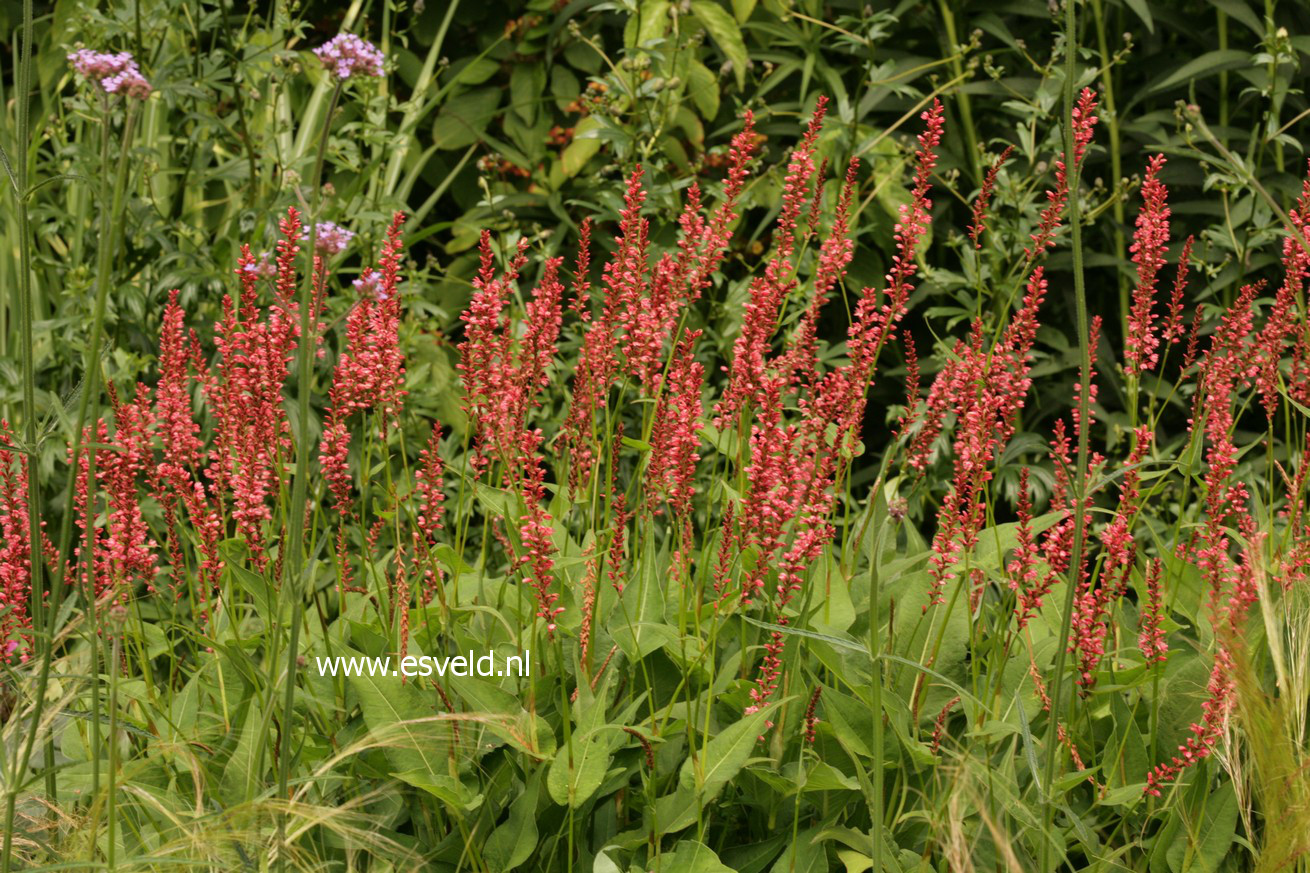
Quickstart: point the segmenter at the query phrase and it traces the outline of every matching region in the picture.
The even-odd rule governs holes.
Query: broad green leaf
[[[860,791],[859,781],[842,773],[828,763],[820,761],[807,769],[803,777],[803,783],[799,790],[804,792],[819,791]]]
[[[1147,0],[1125,0],[1126,3],[1144,24],[1146,26],[1148,33],[1154,33],[1154,26],[1153,17],[1148,4]]]
[[[529,859],[537,846],[538,836],[536,809],[540,793],[541,771],[539,767],[529,779],[523,790],[510,806],[508,819],[491,833],[483,847],[483,856],[492,869],[507,871],[515,868]]]
[[[708,121],[714,119],[718,114],[720,103],[720,95],[717,79],[711,71],[697,59],[692,58],[687,65],[687,92],[701,116]]]
[[[1185,63],[1173,72],[1148,85],[1141,93],[1144,95],[1166,90],[1195,78],[1208,76],[1219,72],[1248,66],[1251,62],[1249,52],[1232,49],[1215,49]]]
[[[756,0],[732,0],[733,14],[738,23],[745,23],[755,8]]]
[[[871,710],[857,700],[834,689],[825,687],[822,696],[824,717],[841,744],[852,754],[872,758],[872,746],[873,726]]]
[[[864,873],[872,868],[873,862],[871,857],[855,850],[847,849],[838,849],[836,853],[839,859],[844,865],[845,873]]]
[[[1196,804],[1196,814],[1193,819],[1184,823],[1166,856],[1171,868],[1179,873],[1214,873],[1227,855],[1235,837],[1238,815],[1238,802],[1231,782],[1225,781],[1212,791],[1202,804]]]
[[[1249,0],[1209,0],[1210,4],[1224,12],[1230,17],[1246,26],[1256,37],[1264,37],[1265,29],[1260,18],[1253,10]]]
[[[449,775],[440,775],[421,770],[396,772],[392,775],[406,783],[423,790],[455,809],[463,811],[474,811],[482,804],[483,794],[472,792],[461,780]]]
[[[731,63],[739,90],[744,89],[746,72],[749,60],[739,25],[728,12],[712,0],[692,0],[691,6],[693,15],[702,24]]]
[[[783,845],[790,837],[790,833],[776,833],[772,837],[757,843],[725,849],[721,857],[725,864],[739,873],[762,873],[770,862],[776,858]]]
[[[851,582],[843,574],[831,554],[825,554],[824,558],[817,562],[810,574],[809,586],[812,593],[812,606],[808,616],[810,624],[827,631],[844,632],[852,626],[856,619],[856,611],[850,592]]]
[[[541,62],[516,64],[511,72],[510,89],[511,108],[525,124],[532,125],[536,119],[540,103],[545,99],[546,83],[546,75],[544,66]]]
[[[516,696],[487,679],[471,676],[459,676],[449,675],[446,680],[456,696],[464,700],[472,711],[514,716],[523,710],[521,704]]]
[[[771,873],[829,873],[830,869],[827,857],[827,849],[823,841],[819,840],[820,829],[814,828],[800,833],[778,857],[771,869]]]
[[[1014,522],[1001,524],[986,528],[979,532],[976,549],[972,561],[973,566],[994,570],[998,569],[1004,564],[1005,558],[1018,544],[1019,523]],[[1031,534],[1035,537],[1056,524],[1063,516],[1063,512],[1049,512],[1031,520],[1029,526]]]
[[[638,622],[633,625],[619,624],[611,628],[612,637],[627,657],[631,660],[636,661],[676,641],[678,637],[677,631],[661,621]]]
[[[1126,806],[1130,808],[1134,807],[1141,802],[1144,796],[1144,789],[1146,784],[1145,781],[1109,790],[1102,796],[1097,797],[1097,805],[1110,806]]]
[[[451,66],[458,68],[454,75],[454,82],[463,85],[478,85],[483,83],[500,71],[500,64],[491,58],[484,56],[476,56],[461,66],[458,60]]]
[[[236,584],[251,596],[259,615],[267,621],[273,621],[278,614],[279,599],[269,582],[264,576],[243,567],[235,560],[229,558],[224,565],[224,571],[230,574]]]
[[[611,748],[608,735],[602,730],[598,729],[574,737],[571,745],[565,744],[560,746],[550,767],[547,779],[547,788],[552,799],[558,804],[576,809],[590,799],[605,778],[611,757]]]
[[[449,771],[447,755],[451,740],[450,724],[436,719],[435,696],[424,694],[414,682],[403,682],[397,677],[378,677],[365,675],[348,677],[349,687],[358,698],[366,726],[385,752],[395,771],[418,778],[416,774],[426,774],[434,779],[447,777]],[[348,648],[344,654],[348,657],[364,657],[355,651]]]
[[[697,755],[688,757],[683,763],[679,776],[679,787],[693,789],[706,802],[714,798],[725,784],[737,775],[749,760],[770,715],[778,704],[775,702],[752,714],[744,717],[730,725],[709,741]]]
[[[587,116],[578,122],[575,128],[574,137],[561,154],[560,161],[565,176],[570,177],[577,175],[600,149],[601,140],[594,135],[601,129],[602,123],[593,116]]]
[[[619,603],[610,616],[610,632],[627,657],[634,662],[666,645],[677,637],[676,631],[664,623],[665,610],[664,575],[658,566],[667,563],[662,554],[657,556],[653,540],[648,537],[642,552],[643,558],[635,576],[628,579]]]
[[[261,781],[263,775],[254,771],[257,754],[257,736],[262,714],[256,707],[251,706],[247,711],[243,720],[238,742],[227,761],[227,765],[223,772],[223,780],[226,790],[238,797],[250,797],[255,785]]]
[[[742,619],[749,623],[768,630],[818,640],[842,649],[860,653],[873,660],[866,645],[835,636],[788,625],[782,625],[764,622],[743,614]]]
[[[502,89],[488,86],[448,99],[434,121],[433,143],[439,149],[450,149],[465,148],[479,140],[491,120],[495,116],[500,103]]]
[[[625,29],[625,44],[632,48],[643,45],[650,41],[662,38],[670,25],[669,10],[671,5],[669,0],[643,0],[639,3],[637,13],[630,18]]]
[[[736,873],[731,869],[723,864],[716,853],[700,842],[689,840],[684,840],[675,845],[672,852],[662,857],[655,870],[670,873]]]
[[[685,828],[696,822],[700,804],[693,789],[680,786],[673,793],[657,799],[655,806],[655,816],[658,833],[662,835],[676,832]]]
[[[581,90],[581,86],[577,77],[566,65],[556,63],[551,67],[551,93],[555,100],[557,108],[561,111],[566,111],[568,106],[572,104]]]
[[[539,714],[521,711],[516,719],[507,719],[503,717],[486,720],[484,724],[488,731],[504,740],[518,750],[538,760],[543,760],[554,755],[556,748],[556,739],[551,725]]]
[[[607,853],[606,850],[601,850],[596,856],[595,860],[592,867],[592,873],[623,873],[622,869],[613,860]]]

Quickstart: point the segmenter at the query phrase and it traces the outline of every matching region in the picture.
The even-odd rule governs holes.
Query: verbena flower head
[[[357,279],[352,282],[353,286],[362,297],[375,297],[380,300],[385,300],[388,296],[382,286],[383,276],[371,268],[365,268]]]
[[[120,93],[144,101],[153,89],[141,74],[131,52],[112,53],[98,52],[87,49],[80,49],[66,57],[79,75],[98,83],[104,92],[110,94]]]
[[[323,256],[331,256],[341,253],[347,247],[354,236],[353,232],[331,222],[319,222],[316,227],[315,252]]]
[[[316,55],[338,78],[345,80],[357,74],[372,76],[382,76],[384,56],[374,45],[354,34],[343,33],[313,51]]]
[[[66,56],[75,71],[80,75],[98,82],[106,78],[115,76],[135,66],[133,55],[129,52],[114,53],[98,52],[88,49],[81,49]]]
[[[265,251],[260,253],[257,260],[252,260],[242,264],[239,268],[241,272],[260,278],[271,278],[277,275],[277,266],[271,262],[269,252]]]

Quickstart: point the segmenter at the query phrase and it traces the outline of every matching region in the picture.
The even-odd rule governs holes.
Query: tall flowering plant
[[[554,803],[575,812],[612,783],[615,808],[643,825],[632,845],[724,788],[706,783],[724,741],[761,784],[814,773],[826,787],[787,796],[843,792],[885,800],[884,762],[901,755],[901,799],[927,792],[974,737],[986,763],[1006,765],[1019,743],[1041,744],[1069,770],[1032,789],[1081,793],[1080,804],[1153,804],[1213,757],[1228,761],[1249,617],[1306,581],[1310,547],[1299,375],[1306,370],[1304,215],[1310,214],[1310,182],[1293,210],[1277,276],[1245,282],[1221,311],[1198,308],[1182,356],[1186,318],[1195,305],[1193,240],[1173,240],[1166,159],[1147,158],[1133,240],[1131,310],[1090,318],[1090,366],[1074,374],[1047,319],[1069,292],[1058,249],[1099,121],[1098,95],[1088,89],[1076,100],[1070,153],[1057,159],[1046,191],[1009,184],[1022,159],[1004,147],[956,212],[970,216],[967,236],[939,232],[952,211],[945,105],[934,98],[913,113],[903,202],[885,239],[870,232],[860,210],[887,171],[851,157],[830,173],[841,139],[824,137],[830,103],[820,98],[777,167],[765,167],[752,113],[744,112],[720,178],[688,185],[665,217],[655,209],[650,166],[625,167],[619,208],[581,221],[576,241],[479,238],[466,308],[422,360],[406,359],[412,335],[431,330],[406,305],[431,289],[407,274],[404,214],[371,237],[293,207],[279,216],[273,256],[242,246],[213,326],[194,325],[175,291],[163,310],[156,373],[106,386],[109,405],[75,430],[67,461],[70,538],[39,550],[91,616],[85,646],[113,646],[117,682],[125,626],[158,623],[184,666],[259,686],[260,753],[284,769],[328,735],[334,755],[367,757],[361,777],[446,806],[421,827],[451,837],[494,795],[463,792],[484,770],[534,782],[536,795],[496,830]],[[24,447],[0,424],[0,657],[21,668],[38,643]],[[380,677],[304,675],[310,658],[343,651],[397,658],[467,649],[473,639],[532,653],[539,672],[529,677]],[[950,284],[932,237],[958,247],[963,263],[1005,262],[963,328],[942,331],[930,302]],[[1162,686],[1213,637],[1203,698],[1172,735],[1161,727]],[[318,52],[334,86],[383,68],[373,47],[343,36]],[[327,731],[334,718],[363,734],[421,726],[441,731],[441,767],[413,736],[367,748]],[[753,180],[777,183],[773,227],[742,243]],[[443,366],[458,397],[440,423],[425,414]],[[1101,738],[1153,735],[1142,754],[1114,759]],[[851,276],[881,246],[886,271],[867,288]],[[860,779],[808,768],[864,758]],[[905,405],[885,409],[886,383],[904,374]],[[98,84],[122,62],[86,60],[84,75]],[[1061,663],[1076,691],[1067,707],[1051,678]],[[1260,454],[1280,478],[1250,475]],[[266,703],[290,689],[290,704],[279,716]],[[941,846],[916,832],[923,858]],[[894,829],[875,813],[859,827]],[[1262,436],[1285,427],[1296,445]],[[1074,445],[1093,445],[1083,472]]]

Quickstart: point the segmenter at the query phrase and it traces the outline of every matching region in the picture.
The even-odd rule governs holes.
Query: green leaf
[[[539,62],[516,64],[511,74],[510,91],[511,108],[525,124],[531,125],[535,122],[540,102],[544,99],[546,88],[546,74],[544,65]]]
[[[835,852],[844,865],[845,873],[864,873],[872,868],[873,861],[869,856],[857,851],[846,849],[839,849]]]
[[[472,792],[463,782],[451,776],[431,773],[423,769],[393,773],[396,778],[426,792],[454,809],[465,811],[474,811],[482,804],[483,794]]]
[[[256,772],[255,765],[257,754],[257,736],[262,713],[255,707],[251,706],[244,717],[239,740],[228,761],[223,773],[223,781],[227,790],[236,796],[248,797],[255,784],[262,779],[262,774]]]
[[[229,556],[224,565],[224,570],[230,574],[233,580],[238,586],[252,597],[258,614],[268,621],[272,621],[280,613],[277,609],[278,599],[268,580],[262,575],[245,568],[236,560]]]
[[[739,873],[763,873],[769,862],[775,859],[786,840],[791,836],[789,832],[775,834],[766,840],[746,845],[740,845],[725,850],[722,859],[725,864]]]
[[[738,88],[744,90],[746,73],[748,62],[748,56],[739,25],[728,12],[711,0],[692,0],[692,13],[709,33],[725,56],[731,61]]]
[[[817,791],[856,791],[860,790],[859,782],[854,778],[842,773],[828,763],[820,761],[812,766],[805,774],[804,781],[799,790],[804,792]]]
[[[451,742],[451,727],[446,721],[436,719],[435,699],[426,695],[412,682],[402,683],[398,677],[348,676],[349,687],[358,698],[366,726],[385,751],[387,758],[398,774],[406,774],[405,781],[415,784],[421,774],[434,780],[449,778],[446,754]],[[347,648],[343,654],[347,657],[365,657],[357,651]]]
[[[867,758],[873,755],[870,744],[873,733],[872,711],[857,700],[834,689],[825,687],[822,696],[825,719],[840,743],[850,754],[862,756]]]
[[[1246,52],[1233,49],[1217,49],[1206,53],[1184,64],[1176,70],[1151,84],[1140,92],[1140,96],[1144,96],[1168,89],[1198,77],[1203,77],[1223,71],[1244,67],[1250,64],[1250,55]]]
[[[1231,782],[1224,782],[1204,799],[1203,806],[1190,822],[1184,823],[1166,854],[1171,869],[1184,873],[1214,873],[1227,855],[1234,839],[1238,817],[1238,802]]]
[[[574,138],[561,154],[560,159],[564,174],[568,177],[576,176],[600,149],[601,140],[594,135],[602,128],[602,123],[594,116],[587,116],[578,122],[575,128]]]
[[[571,745],[565,744],[560,747],[551,765],[547,778],[547,789],[552,799],[560,805],[576,809],[588,801],[605,778],[611,757],[609,738],[600,728],[574,737]]]
[[[635,578],[630,578],[624,590],[619,604],[610,617],[610,632],[626,656],[635,662],[677,639],[677,631],[665,623],[664,574],[659,572],[653,539],[648,536],[642,552],[643,557]]]
[[[775,702],[729,726],[708,742],[699,754],[684,761],[679,774],[680,787],[695,790],[704,802],[713,799],[725,784],[737,775],[749,760],[769,715],[779,703]]]
[[[1148,3],[1144,0],[1125,0],[1127,6],[1140,18],[1147,29],[1148,33],[1154,33],[1154,27],[1153,18]]]
[[[685,840],[678,843],[670,853],[662,858],[656,870],[671,873],[735,873],[732,869],[724,865],[714,851],[700,842],[689,840]]]
[[[700,807],[693,789],[679,786],[673,793],[657,799],[655,806],[655,815],[660,835],[672,833],[686,828],[696,821]]]
[[[499,63],[484,55],[471,58],[465,65],[461,66],[458,60],[451,67],[458,68],[455,72],[453,81],[458,84],[465,85],[478,85],[485,82],[499,71],[500,67]]]
[[[687,91],[701,117],[708,121],[713,119],[717,116],[720,104],[720,94],[716,77],[702,62],[693,58],[688,62],[687,69],[688,86]]]
[[[670,25],[669,10],[671,4],[666,0],[644,0],[640,4],[637,14],[630,19],[625,29],[625,44],[632,48],[663,37]]]
[[[827,873],[830,869],[827,858],[827,850],[823,841],[817,839],[820,831],[817,827],[800,833],[790,845],[781,854],[771,869],[771,873]]]
[[[986,569],[999,570],[1004,564],[1004,557],[1018,545],[1019,524],[1015,522],[991,526],[979,532],[973,565]],[[1035,536],[1055,525],[1063,516],[1063,512],[1049,512],[1031,520],[1029,527],[1031,535]]]
[[[625,447],[632,448],[641,452],[650,452],[652,448],[648,442],[625,436],[623,436],[620,441]]]
[[[733,13],[736,20],[740,23],[744,23],[750,16],[754,9],[756,4],[756,0],[732,0]]]
[[[1145,782],[1132,784],[1109,790],[1102,796],[1098,796],[1096,801],[1098,805],[1109,806],[1125,806],[1131,809],[1137,805],[1144,797]]]
[[[834,636],[788,625],[781,625],[764,622],[743,614],[742,618],[747,622],[767,630],[819,640],[840,648],[864,654],[872,660],[867,645],[861,644]]]
[[[823,560],[816,562],[810,573],[809,590],[813,592],[811,608],[809,612],[809,623],[822,631],[846,632],[854,623],[857,616],[850,592],[850,582],[830,553],[825,553]]]
[[[1211,5],[1224,12],[1230,17],[1246,26],[1258,37],[1264,38],[1265,29],[1259,17],[1253,10],[1248,0],[1210,0]]]
[[[480,140],[487,126],[496,113],[500,103],[502,88],[489,87],[475,90],[449,99],[442,108],[435,121],[433,131],[433,144],[439,149],[452,149],[465,148]]]
[[[522,864],[530,858],[538,843],[538,835],[536,809],[540,792],[541,770],[537,769],[527,783],[523,791],[511,804],[508,819],[491,833],[483,848],[483,856],[491,869],[509,871]]]

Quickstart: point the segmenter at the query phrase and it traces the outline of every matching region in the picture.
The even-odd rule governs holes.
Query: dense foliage
[[[295,5],[161,2],[6,7],[4,155],[8,181],[0,319],[0,699],[3,868],[713,871],[1136,870],[1173,873],[1310,868],[1310,494],[1310,227],[1305,98],[1297,86],[1310,12],[1292,3],[1114,1],[871,5],[773,0]],[[438,673],[344,672],[336,657],[440,661]],[[494,676],[450,670],[446,658],[490,653],[508,669]]]

